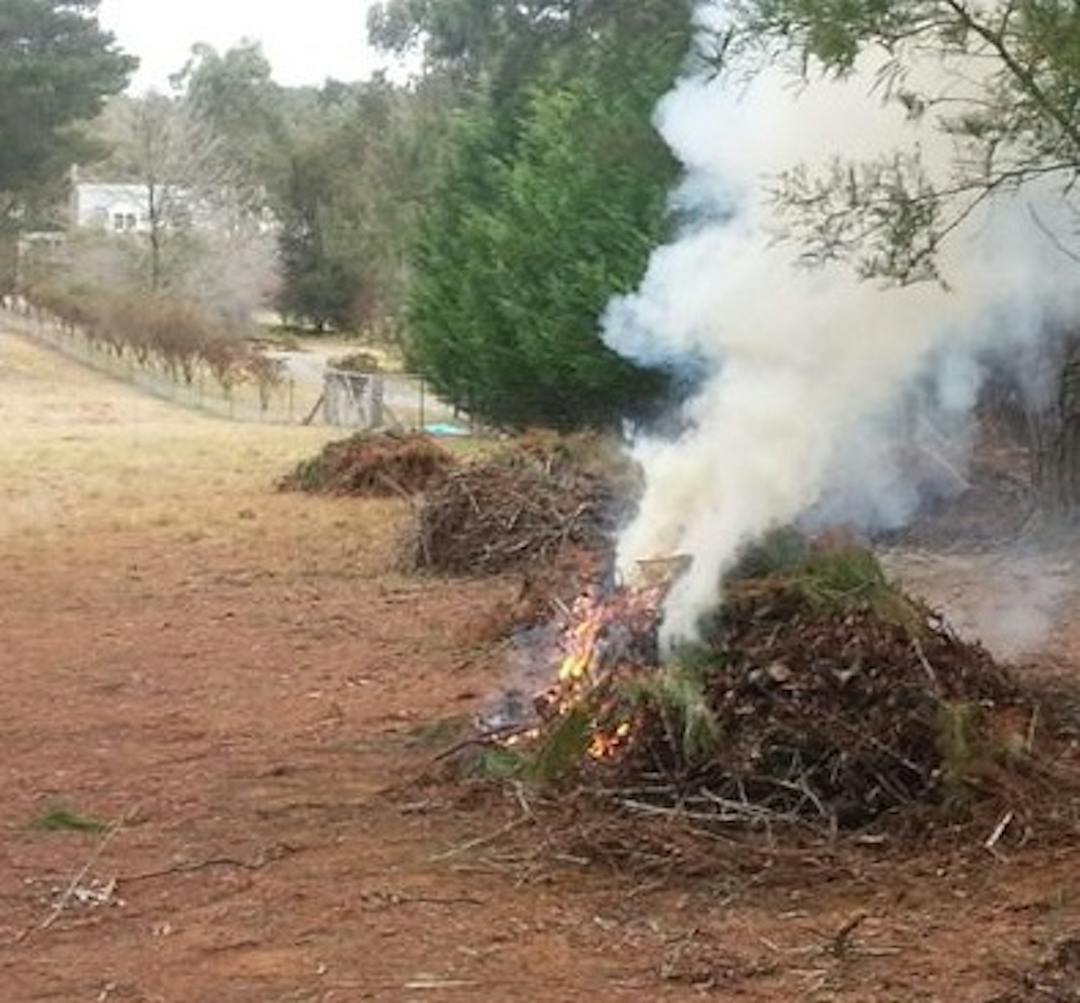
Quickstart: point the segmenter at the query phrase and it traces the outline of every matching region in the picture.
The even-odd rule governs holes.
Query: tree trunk
[[[1027,419],[1031,458],[1032,487],[1038,515],[1045,521],[1054,524],[1074,522],[1080,514],[1080,337],[1072,334],[1064,339],[1052,362],[1058,371],[1055,377],[1056,392],[1043,406],[1028,408]]]
[[[152,292],[157,293],[160,289],[162,276],[161,271],[161,248],[162,230],[164,224],[160,202],[160,194],[155,181],[152,177],[147,184],[147,200],[149,231],[150,265],[150,283]]]
[[[161,238],[160,229],[156,224],[152,224],[150,234],[151,282],[151,289],[155,294],[160,290],[161,284]]]

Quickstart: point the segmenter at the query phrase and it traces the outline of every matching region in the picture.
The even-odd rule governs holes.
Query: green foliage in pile
[[[707,760],[714,751],[721,736],[721,727],[708,701],[708,682],[710,665],[715,656],[705,650],[691,648],[683,651],[675,661],[652,677],[639,682],[633,691],[636,704],[657,709],[662,717],[667,731],[685,763],[691,765]]]
[[[572,772],[583,760],[590,743],[593,727],[593,709],[590,701],[584,700],[557,720],[544,736],[543,740],[532,754],[525,769],[525,774],[531,779],[541,782],[552,782]]]
[[[875,614],[917,632],[925,622],[925,611],[890,583],[872,550],[854,545],[815,549],[805,535],[788,527],[768,535],[748,550],[726,586],[731,601],[737,602],[740,590],[776,589],[796,595],[816,609],[872,608]],[[680,646],[664,665],[625,684],[617,701],[606,700],[605,728],[618,719],[631,720],[641,714],[658,715],[680,764],[687,769],[708,761],[724,735],[709,701],[709,683],[723,655],[707,642]],[[553,780],[571,773],[580,765],[597,721],[596,701],[586,700],[562,719],[544,737],[534,754],[530,771],[538,780]],[[721,606],[714,615],[718,622],[723,620],[726,606]],[[954,740],[948,746],[955,751],[960,747]],[[715,628],[706,624],[706,636]]]
[[[853,543],[816,548],[806,535],[793,528],[782,528],[769,533],[758,543],[747,549],[729,577],[728,587],[738,591],[741,583],[758,582],[793,590],[816,608],[840,607],[851,604],[871,605],[879,615],[907,624],[920,623],[923,611],[888,580],[878,559],[871,549]]]

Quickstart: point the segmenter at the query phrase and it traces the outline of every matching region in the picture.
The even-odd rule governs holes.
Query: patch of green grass
[[[34,821],[32,827],[37,830],[53,832],[65,831],[70,832],[102,832],[108,827],[106,823],[91,816],[81,814],[63,804],[55,804],[46,807],[41,814]]]
[[[779,530],[770,534],[758,545],[748,550],[729,580],[737,587],[741,581],[772,581],[799,595],[817,610],[838,610],[869,607],[880,618],[903,627],[916,636],[923,632],[928,610],[888,580],[876,555],[868,548],[856,545],[815,550],[797,530]]]
[[[511,748],[495,746],[483,750],[476,762],[474,769],[476,774],[489,780],[511,780],[522,776],[529,770],[529,760],[519,752]]]
[[[890,588],[883,570],[875,555],[867,548],[851,547],[830,551],[810,554],[802,566],[796,570],[793,580],[809,599],[829,606],[853,600],[873,600]]]
[[[853,600],[872,600],[890,588],[881,565],[871,550],[857,545],[843,546],[826,549],[815,549],[804,534],[793,527],[773,530],[755,544],[744,551],[739,562],[728,576],[730,582],[749,580],[772,580],[785,582],[804,595],[807,600],[818,606],[842,605]]]

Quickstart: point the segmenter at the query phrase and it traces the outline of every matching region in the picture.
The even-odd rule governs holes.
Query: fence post
[[[288,382],[288,421],[291,425],[295,420],[294,408],[295,386],[294,377],[290,375]]]
[[[426,429],[426,380],[422,375],[419,379],[419,430],[423,433]]]

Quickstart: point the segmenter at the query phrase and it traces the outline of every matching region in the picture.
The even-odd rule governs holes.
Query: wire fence
[[[133,350],[110,347],[27,307],[9,302],[0,306],[4,326],[97,371],[130,384],[158,398],[234,421],[273,424],[319,424],[358,429],[426,430],[446,435],[465,435],[474,431],[468,417],[436,396],[425,379],[417,374],[361,373],[336,369],[311,352],[268,352],[278,363],[273,379],[240,379],[223,384],[205,364],[195,364],[183,373],[152,355],[140,358]]]

